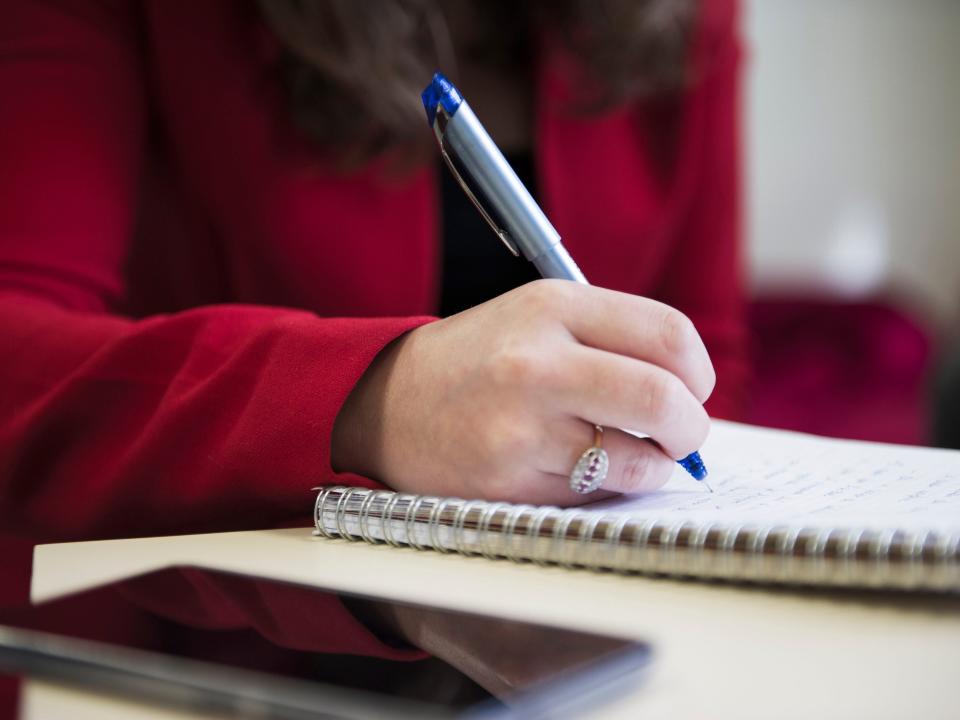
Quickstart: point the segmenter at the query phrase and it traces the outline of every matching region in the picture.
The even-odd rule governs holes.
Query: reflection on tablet
[[[156,716],[158,709],[189,711],[192,717],[347,718],[374,717],[565,717],[594,708],[640,685],[651,654],[647,645],[620,639],[482,616],[319,591],[315,589],[190,568],[152,573],[112,586],[0,617],[0,672],[96,692],[91,702],[104,695],[122,697]],[[109,644],[79,638],[98,637],[84,626],[84,608],[102,602],[117,603],[117,596],[153,628],[127,643],[121,633],[111,633]],[[37,692],[50,686],[33,684],[21,705],[21,718],[39,717]],[[49,616],[72,618],[54,634],[37,632]],[[12,715],[11,708],[1,708],[0,716]]]

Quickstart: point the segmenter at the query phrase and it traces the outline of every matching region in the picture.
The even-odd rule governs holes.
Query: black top
[[[535,267],[523,257],[514,257],[494,233],[446,166],[440,166],[441,208],[443,220],[442,281],[439,314],[445,317],[481,303],[539,277]],[[531,194],[536,198],[536,187],[533,158],[530,152],[507,155],[507,160]]]

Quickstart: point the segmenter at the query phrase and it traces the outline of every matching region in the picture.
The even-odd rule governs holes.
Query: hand
[[[710,421],[702,405],[714,387],[715,375],[705,347],[691,322],[676,310],[650,299],[565,281],[535,281],[467,311],[409,332],[382,351],[355,387],[336,420],[332,442],[333,469],[364,474],[401,491],[530,503],[571,505],[605,497],[601,492],[581,496],[568,489],[568,476],[580,454],[594,443],[593,423],[605,426],[603,443],[611,462],[604,490],[618,492],[650,491],[662,485],[672,472],[674,461],[699,448],[707,436]],[[613,428],[629,428],[650,435],[657,442],[639,439]]]

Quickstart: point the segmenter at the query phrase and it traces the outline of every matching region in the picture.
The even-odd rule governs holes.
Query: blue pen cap
[[[453,116],[463,101],[463,97],[451,82],[441,72],[436,72],[431,82],[424,90],[421,95],[423,104],[426,111],[428,122],[432,128],[435,121],[438,106],[442,106],[449,116]]]

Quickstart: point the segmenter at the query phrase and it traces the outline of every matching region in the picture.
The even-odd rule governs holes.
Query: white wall
[[[916,309],[943,323],[960,321],[960,0],[745,0],[745,26],[748,54],[746,134],[750,263],[754,285],[758,290],[774,285],[806,286],[851,295],[883,288],[906,294]]]

